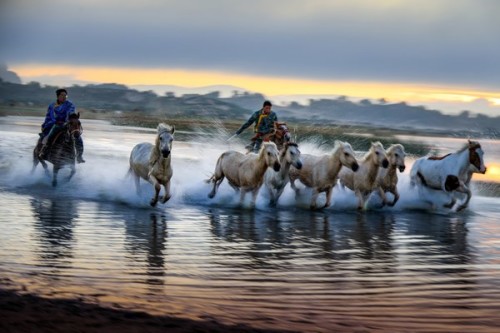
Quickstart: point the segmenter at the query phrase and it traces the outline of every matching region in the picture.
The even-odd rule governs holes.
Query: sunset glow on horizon
[[[58,78],[62,83],[79,81],[101,83],[114,83],[128,85],[172,85],[191,88],[215,85],[231,85],[243,88],[251,92],[261,93],[267,96],[286,95],[343,95],[377,100],[383,98],[392,102],[398,102],[402,101],[414,103],[437,102],[469,102],[479,99],[487,100],[492,106],[500,106],[500,92],[481,91],[460,87],[444,87],[404,82],[382,82],[331,80],[330,81],[281,77],[261,76],[218,71],[154,68],[101,67],[58,65],[59,66],[31,64],[10,67],[26,81],[38,81],[43,77]]]

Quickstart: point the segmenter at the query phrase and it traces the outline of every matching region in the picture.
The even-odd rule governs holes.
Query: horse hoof
[[[153,207],[155,207],[157,203],[157,201],[153,199],[153,200],[150,201],[150,205]]]
[[[209,193],[208,196],[208,198],[212,199],[213,197],[214,199],[215,193]]]

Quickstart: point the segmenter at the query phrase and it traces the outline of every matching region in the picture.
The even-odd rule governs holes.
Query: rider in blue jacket
[[[75,114],[75,106],[71,101],[67,100],[67,89],[58,89],[56,92],[57,100],[49,105],[45,118],[45,120],[41,126],[42,131],[39,135],[43,138],[42,141],[43,146],[40,151],[39,158],[46,158],[50,146],[55,135],[63,129],[65,123],[68,121],[71,114]],[[83,152],[83,141],[80,135],[76,140],[77,160],[78,163],[84,163],[85,161],[82,156]]]

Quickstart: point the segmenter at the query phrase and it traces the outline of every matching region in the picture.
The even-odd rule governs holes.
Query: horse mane
[[[345,147],[346,143],[347,145],[348,143],[340,141],[341,140],[335,140],[333,149],[332,154],[333,155],[335,155],[339,149]]]
[[[165,123],[159,123],[158,127],[157,128],[158,135],[162,134],[164,132],[171,132],[173,127]]]
[[[379,147],[383,149],[383,146],[381,142],[379,141],[375,142],[372,142],[372,144],[370,148],[366,154],[364,155],[362,160],[365,161],[368,159],[371,154],[372,150],[372,147],[375,146]]]
[[[293,146],[298,148],[298,144],[294,142],[286,142],[284,146],[284,149],[281,150],[280,155],[280,159],[284,157],[288,149],[288,147]]]
[[[404,148],[404,146],[400,144],[393,144],[386,150],[387,154],[392,153],[397,150],[399,150],[404,153],[405,153]]]
[[[258,159],[259,161],[263,159],[264,159],[264,155],[265,155],[264,151],[265,151],[267,146],[275,145],[276,147],[276,144],[272,142],[263,142],[259,152]]]

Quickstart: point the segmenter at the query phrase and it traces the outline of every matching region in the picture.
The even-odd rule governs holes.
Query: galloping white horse
[[[165,193],[160,203],[165,203],[170,197],[170,182],[173,172],[171,165],[171,157],[172,143],[174,139],[173,135],[175,131],[175,128],[161,122],[157,128],[157,135],[155,145],[149,143],[141,143],[136,145],[131,152],[129,160],[130,166],[129,173],[134,176],[137,193],[140,194],[140,189],[139,182],[141,178],[150,182],[155,187],[155,194],[149,203],[154,207],[157,203],[161,185],[165,187]]]
[[[405,169],[405,158],[406,154],[404,150],[404,146],[400,144],[392,144],[386,151],[389,164],[388,168],[379,168],[376,181],[376,185],[378,188],[379,194],[382,199],[383,203],[382,205],[394,206],[398,200],[400,196],[397,189],[398,178],[397,174],[397,170],[402,173]],[[392,202],[387,201],[386,192],[392,193],[395,196]]]
[[[442,157],[423,157],[416,160],[410,172],[411,182],[412,186],[418,184],[436,190],[441,190],[448,194],[451,201],[443,206],[447,208],[453,208],[456,202],[455,192],[466,194],[466,200],[457,207],[457,211],[466,208],[471,197],[471,192],[469,188],[470,181],[473,173],[479,173],[484,174],[486,171],[483,158],[484,153],[479,143],[475,141],[468,140],[468,143],[461,149],[454,153],[449,154]]]
[[[300,170],[294,167],[290,168],[290,185],[298,196],[299,190],[295,185],[295,180],[298,179],[305,185],[313,189],[313,193],[310,205],[310,209],[316,209],[317,205],[316,201],[319,194],[326,191],[326,201],[324,208],[330,206],[332,191],[337,181],[337,176],[340,170],[343,165],[356,171],[359,167],[354,155],[351,145],[349,143],[336,140],[333,151],[330,155],[316,156],[305,154],[302,155],[303,166]]]
[[[291,165],[300,170],[302,167],[300,152],[296,143],[286,142],[280,153],[280,157],[281,167],[279,171],[275,172],[272,170],[267,170],[264,177],[265,184],[270,196],[270,205],[275,206],[285,187],[289,180],[289,171]]]
[[[245,155],[236,151],[226,151],[218,159],[214,173],[211,178],[207,181],[213,183],[213,188],[207,197],[213,198],[216,194],[218,188],[226,176],[230,186],[237,191],[241,188],[240,197],[240,205],[243,204],[244,197],[247,192],[252,192],[252,198],[251,205],[255,207],[255,201],[259,190],[263,182],[265,173],[268,167],[272,167],[276,171],[280,170],[280,165],[279,152],[275,143],[271,142],[264,142],[262,145],[258,155],[253,153]]]
[[[385,150],[380,142],[372,142],[369,150],[365,155],[362,160],[358,162],[359,166],[359,170],[355,172],[344,167],[339,173],[340,184],[354,191],[358,199],[358,209],[363,209],[364,207],[365,201],[368,196],[376,187],[376,178],[378,173],[379,167],[387,168],[389,164]]]

